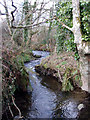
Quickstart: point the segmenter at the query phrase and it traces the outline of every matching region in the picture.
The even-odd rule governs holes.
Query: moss
[[[81,18],[77,17],[77,20],[79,24],[81,23],[80,19]]]
[[[80,86],[81,88],[82,82],[81,81],[81,77],[80,73],[78,69],[68,68],[67,67],[63,78],[62,89],[64,91],[68,91],[73,90],[76,85]]]
[[[19,91],[19,89],[23,91],[24,92],[28,91],[27,90],[27,87],[29,83],[29,76],[25,69],[24,65],[21,73],[21,74],[20,78],[19,75],[16,81],[17,88]]]
[[[71,74],[73,78],[73,79],[77,85],[81,87],[82,86],[81,75],[79,70],[75,69],[74,70],[73,69]]]
[[[23,57],[23,61],[26,62],[30,61],[31,58],[30,55],[25,54]]]
[[[45,69],[46,68],[47,69],[48,68],[47,63],[43,65]]]
[[[32,52],[26,51],[24,52],[22,52],[19,56],[20,59],[21,57],[23,62],[27,62],[34,58]]]
[[[69,68],[67,68],[64,75],[63,79],[62,88],[63,91],[69,91],[74,89],[73,85],[72,84],[71,71],[71,69]]]

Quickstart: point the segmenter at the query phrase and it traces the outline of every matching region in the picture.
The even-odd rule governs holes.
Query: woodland
[[[79,48],[83,40],[84,43],[90,43],[90,35],[89,33],[90,29],[89,25],[90,21],[90,0],[60,0],[56,1],[52,0],[46,1],[42,0],[40,3],[38,0],[33,1],[27,0],[22,0],[19,4],[17,0],[2,0],[0,3],[1,8],[0,9],[0,15],[2,18],[1,25],[2,43],[0,43],[2,47],[1,49],[2,53],[2,98],[0,95],[0,105],[2,101],[2,120],[16,120],[23,119],[21,112],[22,112],[17,104],[16,105],[15,96],[17,94],[28,94],[27,91],[28,85],[32,93],[32,86],[29,80],[29,75],[28,71],[30,71],[25,67],[25,63],[27,63],[31,61],[41,57],[40,55],[34,55],[32,51],[44,51],[49,52],[50,55],[42,59],[40,64],[35,66],[36,72],[42,75],[48,76],[52,76],[56,78],[58,82],[62,83],[61,91],[65,92],[74,91],[78,87],[80,88],[82,85],[80,69],[80,61],[79,63],[81,52],[83,47]]]

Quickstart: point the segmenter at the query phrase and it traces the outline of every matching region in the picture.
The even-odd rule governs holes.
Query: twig
[[[18,29],[29,28],[42,24],[54,19],[55,18],[50,18],[52,19],[47,19],[44,21],[31,25],[19,26],[13,26],[12,28],[14,29]]]
[[[8,104],[9,110],[12,116],[13,117],[14,117],[13,113],[9,104],[8,102]]]
[[[62,78],[61,77],[59,69],[58,68],[58,73],[60,81],[63,82]]]
[[[0,3],[4,8],[5,6],[1,1]]]
[[[3,64],[2,65],[2,66],[10,71],[11,71],[10,68]]]
[[[0,9],[0,15],[6,15],[6,13],[2,13]]]
[[[19,109],[15,103],[14,98],[12,95],[12,100],[13,104],[18,111],[19,112],[19,116],[18,119],[22,118],[20,109]]]
[[[25,28],[29,28],[42,24],[47,22],[51,20],[55,20],[54,19],[58,20],[58,23],[59,21],[62,25],[64,27],[73,32],[73,27],[71,28],[63,23],[64,22],[60,21],[58,17],[54,16],[54,17],[50,19],[46,19],[45,21],[37,23],[32,25],[20,26],[13,26],[14,29],[20,29]]]

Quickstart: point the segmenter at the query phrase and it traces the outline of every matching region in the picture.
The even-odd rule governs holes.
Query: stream
[[[25,102],[20,102],[23,103],[21,106],[22,115],[24,116],[24,120],[29,120],[31,118],[65,118],[67,120],[69,118],[76,118],[79,112],[78,107],[79,104],[85,99],[86,95],[85,93],[80,90],[78,90],[71,92],[63,92],[61,91],[61,87],[60,83],[58,83],[56,79],[50,76],[46,76],[40,75],[39,74],[35,72],[35,66],[39,64],[40,64],[41,59],[49,55],[49,52],[37,51],[33,51],[34,56],[35,55],[39,55],[42,57],[35,60],[31,61],[27,63],[25,63],[26,68],[30,69],[29,70],[29,78],[33,91],[32,89],[32,93],[29,88],[28,91],[29,95],[27,96],[26,97]],[[19,100],[23,101],[25,100],[21,100],[22,98]],[[89,110],[90,112],[90,109]]]

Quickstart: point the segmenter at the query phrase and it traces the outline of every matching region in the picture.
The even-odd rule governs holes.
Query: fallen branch
[[[23,116],[21,116],[21,111],[20,110],[15,103],[14,98],[12,95],[12,100],[13,104],[18,111],[19,112],[18,119],[19,120],[21,118],[23,118]]]

